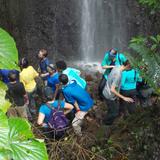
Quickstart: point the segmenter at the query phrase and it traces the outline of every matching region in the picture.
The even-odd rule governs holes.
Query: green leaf
[[[35,139],[32,133],[30,124],[25,120],[20,118],[9,118],[9,121],[3,112],[1,110],[0,112],[0,157],[9,157],[16,160],[48,160],[48,157],[46,149],[44,142],[41,142]],[[3,151],[3,155],[2,153],[1,151]]]
[[[5,98],[7,87],[4,83],[0,81],[0,109],[5,113],[6,113],[11,104],[10,103],[10,102],[5,99]]]
[[[155,43],[153,46],[152,44],[151,50],[154,51],[157,47],[157,45]]]
[[[24,160],[22,159],[29,160],[48,160],[48,157],[44,143],[40,143],[39,141],[33,140],[30,140],[26,141],[22,141],[24,142],[18,141],[14,142],[11,144],[12,152],[12,158],[16,160]]]
[[[0,149],[4,148],[5,147],[6,149],[7,143],[6,139],[8,138],[8,134],[9,130],[8,125],[8,121],[6,116],[1,110],[0,113]]]
[[[160,44],[160,35],[157,35],[157,39]]]
[[[26,140],[30,138],[34,138],[34,136],[31,130],[31,126],[30,126],[29,122],[24,119],[20,118],[16,117],[18,118],[9,118],[8,122],[9,126],[9,138],[13,140]]]
[[[158,43],[157,39],[153,36],[150,36],[150,38],[153,42]]]
[[[1,58],[0,63],[0,68],[11,69],[19,69],[17,65],[18,61],[18,53],[14,39],[5,31],[1,28],[0,29],[0,60]]]

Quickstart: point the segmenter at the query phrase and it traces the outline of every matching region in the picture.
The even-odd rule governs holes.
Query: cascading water
[[[129,32],[127,19],[129,16],[129,11],[127,7],[127,1],[125,0],[81,0],[82,2],[81,7],[82,5],[81,26],[81,50],[82,60],[86,62],[101,61],[103,57],[105,50],[113,47],[118,48],[120,52],[122,52],[127,48],[128,42]]]
[[[95,2],[97,0],[82,0],[82,20],[81,18],[82,24],[81,41],[81,51],[83,55],[82,57],[85,62],[86,62],[90,61],[93,57],[91,56],[94,56],[95,48],[95,40],[94,42],[96,25],[95,20]]]

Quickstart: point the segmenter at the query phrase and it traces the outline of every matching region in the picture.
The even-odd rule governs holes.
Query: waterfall
[[[82,8],[81,21],[81,50],[82,60],[86,62],[101,61],[103,57],[106,50],[106,49],[113,48],[118,48],[119,52],[124,52],[127,47],[128,43],[128,34],[130,34],[128,28],[128,22],[127,20],[129,16],[129,11],[127,7],[127,1],[125,0],[81,0],[82,4],[81,3]]]
[[[81,47],[82,57],[83,61],[88,62],[92,59],[95,53],[95,40],[94,42],[95,36],[95,30],[96,26],[95,19],[95,3],[96,5],[95,1],[97,0],[82,0],[82,14],[81,21],[82,25],[81,38]]]

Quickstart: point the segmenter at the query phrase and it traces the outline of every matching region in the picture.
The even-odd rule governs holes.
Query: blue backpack
[[[46,105],[53,111],[51,111],[48,123],[49,128],[53,129],[58,132],[60,132],[65,130],[69,123],[69,122],[65,115],[64,116],[64,112],[59,108],[61,108],[60,104],[60,100],[58,103],[58,107],[56,109],[50,106],[50,104],[46,103]]]

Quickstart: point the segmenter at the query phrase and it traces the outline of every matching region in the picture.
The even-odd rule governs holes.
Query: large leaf
[[[25,120],[20,118],[11,118],[8,120],[4,113],[1,110],[0,113],[0,158],[5,160],[6,159],[9,157],[15,160],[48,160],[48,157],[46,149],[44,142],[41,142],[35,139],[32,133],[30,124]]]
[[[16,141],[17,140],[22,140],[20,141],[27,140],[30,138],[34,138],[33,133],[32,133],[30,124],[24,119],[21,119],[17,117],[18,118],[9,118],[8,122],[10,131],[9,132],[9,138]]]
[[[32,140],[22,141],[24,142],[18,141],[16,141],[12,142],[11,146],[12,150],[12,158],[16,160],[48,160],[48,157],[44,143],[40,142],[36,140],[34,140],[30,139]]]
[[[18,62],[18,53],[14,39],[5,31],[1,28],[0,29],[0,68],[7,69],[18,69],[17,65],[16,65]]]
[[[7,143],[6,139],[8,138],[8,134],[9,130],[8,125],[8,121],[6,116],[1,110],[0,112],[0,149],[3,149],[5,147],[6,148]]]
[[[5,99],[5,98],[7,87],[4,83],[0,81],[0,108],[5,114],[6,112],[10,106],[11,105],[10,102]]]

